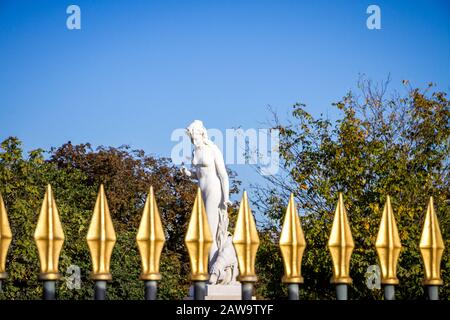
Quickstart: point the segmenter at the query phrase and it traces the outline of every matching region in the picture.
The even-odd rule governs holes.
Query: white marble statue
[[[232,243],[232,239],[231,235],[228,231],[228,215],[227,208],[231,203],[229,200],[229,180],[221,151],[208,137],[207,132],[201,121],[195,119],[187,128],[187,132],[194,146],[192,161],[192,170],[182,167],[182,172],[188,176],[198,180],[198,184],[201,190],[209,224],[213,238],[213,243],[209,255],[209,262],[210,284],[235,284],[238,271],[236,254]]]

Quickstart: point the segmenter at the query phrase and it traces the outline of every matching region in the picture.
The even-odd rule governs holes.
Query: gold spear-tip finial
[[[339,193],[339,199],[336,207],[334,219],[328,245],[333,261],[333,276],[330,283],[341,284],[351,284],[353,279],[349,276],[350,262],[351,255],[354,248],[354,243],[348,221],[342,193]]]
[[[192,211],[188,228],[185,238],[185,243],[190,257],[191,267],[191,280],[196,281],[206,281],[209,279],[208,266],[208,259],[209,253],[213,240],[207,217],[205,208],[202,197],[201,189],[197,188],[197,194]]]
[[[241,201],[233,238],[233,243],[237,254],[239,269],[239,273],[238,280],[242,282],[257,282],[257,277],[255,271],[255,263],[257,250],[260,242],[256,226],[248,201],[247,192],[244,190],[242,201]]]
[[[301,266],[302,258],[306,245],[304,234],[301,226],[293,194],[291,193],[290,198],[286,212],[280,238],[280,247],[283,259],[285,273],[282,279],[282,282],[287,283],[303,283],[303,278],[301,274]]]
[[[433,197],[430,197],[420,242],[420,249],[425,268],[425,277],[423,281],[423,285],[443,285],[443,281],[441,277],[440,267],[442,255],[445,248],[438,221],[434,208]]]
[[[39,276],[39,280],[55,280],[60,278],[61,276],[58,270],[58,264],[60,252],[62,248],[64,240],[64,235],[52,189],[50,184],[48,184],[40,212],[35,232],[34,237],[39,253],[41,268],[41,272]]]
[[[396,275],[398,258],[401,250],[401,244],[399,235],[389,196],[387,196],[381,220],[378,234],[375,245],[378,255],[381,267],[381,283],[388,285],[395,285],[399,283]]]
[[[151,185],[145,204],[141,220],[136,239],[139,251],[141,256],[142,272],[140,278],[142,280],[161,280],[161,275],[159,272],[159,267],[161,252],[163,248],[165,240],[164,232],[154,193],[153,187]]]
[[[103,184],[101,184],[94,209],[87,236],[87,242],[90,250],[93,266],[93,270],[90,277],[94,280],[111,280],[112,276],[109,270],[110,268],[110,259],[114,245],[116,241],[116,237],[108,206]]]
[[[6,208],[2,197],[0,193],[0,280],[7,279],[6,264],[6,258],[9,247],[12,239],[12,235],[9,223]]]

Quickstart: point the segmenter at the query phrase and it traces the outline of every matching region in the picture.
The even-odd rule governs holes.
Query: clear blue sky
[[[0,0],[0,140],[14,134],[23,140],[26,150],[56,146],[68,141],[117,146],[127,144],[153,154],[169,156],[174,143],[170,141],[171,130],[184,127],[195,119],[202,119],[206,126],[221,129],[237,127],[258,128],[268,117],[267,106],[271,105],[284,115],[296,101],[306,102],[312,114],[327,113],[334,118],[329,103],[336,101],[354,86],[360,72],[375,80],[383,80],[390,72],[394,88],[407,78],[416,86],[433,81],[446,91],[450,86],[450,1],[245,1],[100,1],[41,1]],[[66,25],[66,7],[75,3],[81,7],[81,30],[67,30]],[[366,9],[372,3],[381,7],[382,30],[366,29]],[[233,167],[247,183],[257,179],[246,166]]]

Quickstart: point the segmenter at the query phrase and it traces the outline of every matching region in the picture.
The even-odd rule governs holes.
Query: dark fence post
[[[0,196],[0,293],[4,292],[2,287],[3,281],[7,279],[8,275],[6,271],[6,260],[7,254],[10,244],[12,240],[12,234],[9,223],[6,209],[1,193]]]
[[[384,300],[395,300],[395,287],[399,282],[396,275],[397,269],[397,263],[400,252],[402,248],[394,215],[389,195],[388,194],[385,204],[375,245],[378,255],[381,267],[381,282],[384,288]]]
[[[337,283],[336,284],[336,294],[337,300],[348,300],[348,288],[347,284]]]
[[[206,283],[209,279],[208,266],[208,261],[209,251],[213,241],[207,218],[206,212],[202,198],[201,189],[198,188],[196,197],[191,215],[189,224],[185,239],[185,243],[190,257],[191,269],[191,280],[193,281],[194,291],[194,300],[204,300],[206,292]]]
[[[136,239],[141,258],[142,271],[140,277],[140,279],[144,281],[145,293],[144,298],[147,300],[156,300],[157,294],[157,281],[161,279],[161,275],[159,272],[160,257],[164,245],[165,239],[164,232],[154,193],[153,187],[151,185],[145,204],[141,220]]]
[[[157,281],[155,280],[145,280],[144,283],[145,290],[144,295],[145,300],[156,300],[157,294]]]
[[[242,300],[252,300],[253,294],[253,282],[242,282]]]
[[[384,299],[387,300],[395,300],[395,286],[390,284],[386,284],[388,285],[384,285]]]
[[[284,275],[282,279],[282,282],[287,284],[288,288],[288,300],[299,300],[299,284],[304,282],[301,273],[301,266],[303,253],[306,247],[306,243],[295,202],[293,193],[291,193],[290,198],[285,215],[279,243],[284,265]]]
[[[253,296],[253,283],[257,281],[257,277],[255,271],[255,262],[257,250],[260,242],[253,215],[249,206],[247,193],[245,190],[241,201],[234,234],[233,239],[233,243],[237,255],[239,267],[239,272],[238,281],[240,281],[242,285],[242,300],[251,300]]]
[[[94,300],[106,300],[106,293],[107,281],[112,281],[112,276],[109,270],[110,268],[110,260],[113,248],[116,241],[116,237],[109,210],[103,184],[101,184],[87,236],[87,241],[90,251],[92,260],[93,268],[91,275],[91,279],[95,281]]]
[[[61,276],[58,271],[58,264],[60,252],[64,241],[64,235],[55,201],[50,184],[46,187],[46,191],[40,212],[34,236],[35,241],[39,252],[40,264],[40,269],[39,280],[43,281],[43,300],[52,300],[56,299],[56,281],[61,278]]]
[[[429,203],[427,209],[420,242],[420,249],[424,264],[425,272],[425,276],[422,284],[425,286],[427,294],[429,300],[439,300],[439,286],[443,285],[443,281],[441,277],[441,272],[440,267],[442,255],[445,248],[437,216],[434,209],[433,197],[430,197]]]
[[[437,285],[426,285],[425,287],[426,289],[428,300],[439,300],[439,286]]]
[[[94,300],[104,300],[106,299],[106,295],[107,281],[105,280],[95,280],[94,296]]]
[[[295,283],[288,283],[287,288],[288,286],[288,300],[299,300],[299,284]]]
[[[194,281],[194,300],[205,300],[206,292],[206,281]]]
[[[44,280],[43,283],[43,296],[44,300],[55,300],[56,296],[56,288],[55,281],[53,280]]]
[[[333,262],[333,276],[330,282],[336,285],[336,294],[338,300],[348,300],[347,290],[347,286],[353,282],[350,276],[349,276],[350,262],[351,255],[354,247],[354,242],[352,237],[344,203],[342,193],[339,193],[338,203],[336,209],[331,232],[328,244]]]
[[[43,300],[56,300],[56,282],[61,276],[58,271],[59,256],[64,240],[64,236],[51,186],[48,184],[34,235],[39,253],[41,269],[39,278],[43,283]],[[116,239],[103,185],[101,184],[87,237],[93,265],[91,277],[95,282],[95,300],[105,300],[107,284],[112,278],[109,271],[111,255]],[[158,282],[161,278],[159,267],[160,256],[165,240],[160,217],[152,186],[150,190],[145,206],[136,240],[141,254],[142,264],[141,278],[144,282],[146,300],[156,300]],[[212,241],[200,188],[198,190],[185,240],[189,252],[191,265],[191,278],[193,282],[195,300],[204,300],[207,292],[208,271],[208,255]],[[257,280],[255,272],[255,262],[259,241],[255,222],[248,201],[247,193],[244,191],[239,210],[233,241],[238,258],[240,274],[238,279],[242,284],[242,300],[249,300],[253,298],[254,284]],[[301,273],[301,261],[306,245],[293,195],[291,194],[280,236],[280,245],[285,271],[282,282],[287,284],[289,300],[299,300],[299,284],[304,282]],[[348,285],[353,282],[349,274],[350,260],[354,245],[343,200],[343,196],[340,192],[328,245],[333,262],[333,276],[330,282],[336,285],[336,295],[338,300],[348,300]],[[439,286],[443,284],[440,268],[442,254],[445,248],[434,207],[433,198],[430,197],[419,246],[423,257],[425,276],[423,282],[428,300],[439,300]],[[397,262],[401,247],[399,236],[389,196],[387,197],[375,246],[380,260],[385,300],[395,300],[395,286],[399,283],[396,274]],[[0,292],[2,292],[2,285],[7,276],[5,269],[5,259],[12,237],[3,200],[0,194]]]

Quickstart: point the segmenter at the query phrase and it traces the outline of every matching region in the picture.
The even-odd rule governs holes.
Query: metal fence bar
[[[299,300],[299,285],[296,283],[289,283],[288,286],[288,300]]]
[[[96,282],[95,280],[94,295],[94,300],[106,300],[106,295],[107,281],[103,280],[97,280]]]
[[[439,286],[435,285],[428,285],[430,286],[426,286],[427,295],[429,300],[439,300]]]
[[[430,197],[426,213],[419,247],[423,258],[425,275],[423,282],[423,284],[426,288],[427,294],[429,300],[439,300],[439,286],[443,285],[443,281],[441,277],[441,272],[440,267],[442,254],[445,248],[438,221],[434,208],[433,197]]]
[[[87,236],[87,241],[91,254],[93,269],[91,275],[91,279],[95,281],[94,298],[96,300],[102,300],[106,299],[106,282],[112,280],[112,276],[109,270],[110,268],[110,259],[114,245],[116,241],[116,237],[111,217],[103,184],[101,184],[94,209]]]
[[[353,282],[349,274],[350,266],[350,260],[352,252],[354,248],[354,243],[349,224],[343,198],[343,194],[339,193],[336,209],[328,245],[333,262],[333,276],[330,282],[336,285],[336,296],[338,300],[348,300],[347,286]]]
[[[242,300],[251,300],[253,293],[253,283],[257,281],[257,277],[255,271],[255,262],[257,250],[260,242],[253,215],[249,205],[247,193],[245,190],[241,201],[234,234],[233,237],[233,243],[238,258],[239,272],[238,281],[242,282]]]
[[[40,262],[40,269],[39,280],[43,281],[43,300],[56,300],[56,280],[60,279],[61,277],[58,270],[58,264],[60,252],[64,241],[64,235],[60,220],[58,211],[52,190],[50,183],[47,187],[41,208],[34,236],[35,241],[39,252]]]
[[[206,282],[209,278],[208,267],[208,261],[209,251],[213,241],[209,226],[200,188],[198,188],[186,235],[185,242],[190,257],[191,267],[191,279],[194,283],[194,300],[204,300],[206,293]]]
[[[393,285],[384,285],[384,299],[387,300],[395,300],[395,286]]]
[[[41,268],[39,278],[43,283],[43,300],[56,300],[56,283],[60,276],[58,269],[59,255],[64,239],[55,200],[49,184],[45,194],[34,236],[38,248]],[[87,240],[91,254],[93,269],[91,277],[95,282],[94,299],[104,301],[107,297],[107,282],[113,279],[109,271],[111,254],[116,239],[103,185],[101,184],[88,233]],[[144,299],[156,301],[158,289],[160,256],[165,241],[163,229],[153,189],[150,187],[136,239],[142,262],[142,272],[140,278],[144,283]],[[198,300],[206,300],[208,275],[208,255],[212,240],[200,189],[198,188],[185,241],[189,253],[191,265],[191,279],[193,283],[193,299]],[[239,210],[233,242],[237,254],[240,273],[238,279],[241,283],[241,300],[250,300],[254,298],[254,284],[257,280],[255,269],[255,262],[259,241],[257,229],[248,201],[248,194],[244,191]],[[299,300],[299,287],[303,280],[301,273],[301,263],[306,244],[292,193],[285,214],[279,243],[284,265],[283,283],[287,285],[288,300]],[[348,287],[352,282],[349,272],[350,260],[354,245],[343,200],[343,196],[340,192],[328,244],[333,264],[333,275],[331,282],[335,287],[337,300],[348,300]],[[439,300],[439,286],[443,285],[440,266],[444,245],[437,217],[434,210],[433,198],[430,197],[419,245],[423,260],[425,274],[423,283],[427,300]],[[395,300],[395,286],[399,283],[396,274],[397,262],[401,248],[397,227],[389,196],[387,196],[375,245],[381,266],[384,300]],[[0,293],[7,274],[5,270],[6,254],[12,237],[3,200],[0,196]]]
[[[252,300],[253,294],[253,283],[251,282],[242,282],[242,300]]]
[[[12,234],[8,219],[7,211],[4,203],[2,195],[0,193],[0,293],[4,292],[3,291],[3,281],[7,279],[8,275],[6,271],[6,258],[8,250],[12,240]]]
[[[156,300],[158,287],[157,286],[157,281],[161,280],[161,275],[159,272],[160,257],[165,241],[165,236],[155,196],[153,187],[151,186],[146,200],[139,228],[137,234],[136,239],[141,258],[142,270],[140,277],[144,282],[145,291],[144,296],[146,300]]]
[[[384,300],[395,300],[395,287],[399,282],[397,275],[397,263],[402,246],[400,240],[392,206],[390,197],[388,194],[385,204],[375,245],[381,267],[381,282],[384,288]]]
[[[206,292],[206,281],[194,281],[194,300],[205,300]]]
[[[348,288],[347,284],[336,284],[336,296],[337,300],[348,300]]]
[[[301,225],[293,194],[291,192],[289,202],[287,207],[281,232],[279,244],[283,260],[284,268],[284,274],[282,278],[282,282],[287,284],[288,288],[288,300],[299,300],[299,284],[304,282],[301,273],[301,266],[303,254],[306,246],[306,243],[303,231]]]
[[[155,280],[146,280],[148,281],[144,281],[145,289],[145,300],[156,300],[157,294],[157,281]]]
[[[55,281],[50,280],[48,281],[43,281],[43,299],[46,300],[55,300],[56,298],[56,285]]]

